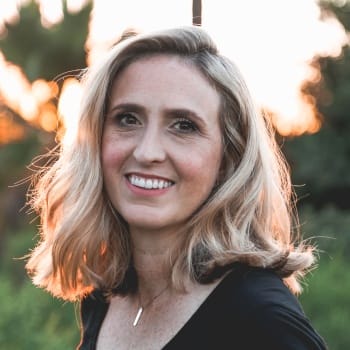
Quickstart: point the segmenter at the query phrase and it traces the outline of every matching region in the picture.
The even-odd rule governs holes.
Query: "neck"
[[[141,250],[138,248],[134,248],[133,260],[134,262],[134,267],[136,271],[138,280],[138,287],[140,298],[146,301],[154,296],[161,289],[170,282],[171,268],[169,262],[168,250],[157,253]]]
[[[157,294],[162,289],[169,284],[171,276],[171,268],[169,256],[170,252],[170,247],[174,246],[174,238],[177,235],[161,232],[148,233],[143,230],[141,231],[134,230],[130,232],[133,242],[133,261],[138,280],[138,291],[141,301],[142,302],[146,302]]]

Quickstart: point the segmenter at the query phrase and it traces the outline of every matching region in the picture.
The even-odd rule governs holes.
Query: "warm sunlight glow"
[[[6,22],[10,23],[14,20],[17,20],[18,18],[18,5],[16,1],[6,1],[6,0],[0,2],[0,9],[1,17],[4,19],[6,19]]]
[[[11,119],[7,118],[6,114],[0,111],[0,146],[7,143],[19,140],[25,135],[24,127],[21,125],[13,123]]]
[[[134,28],[141,31],[145,31],[181,25],[187,25],[191,24],[192,18],[192,1],[186,0],[149,0],[145,1],[133,0],[124,1],[120,0],[111,1],[95,0],[90,25],[87,46],[89,54],[88,61],[91,65],[99,56],[102,53],[114,43],[115,43],[125,29]]]
[[[335,19],[320,20],[320,10],[315,0],[299,0],[231,1],[219,2],[215,0],[202,0],[202,25],[214,38],[222,52],[236,62],[246,78],[258,105],[272,114],[275,125],[282,135],[298,135],[306,132],[310,133],[317,132],[321,125],[316,115],[313,101],[302,98],[300,90],[302,85],[306,79],[315,79],[315,73],[309,66],[310,60],[316,55],[339,55],[342,45],[348,41],[345,31]],[[107,4],[103,1],[95,0],[87,46],[89,50],[89,62],[93,62],[103,50],[114,42],[126,28],[133,27],[148,30],[179,25],[191,25],[191,1],[154,1],[141,2],[133,1],[124,2],[116,1]]]
[[[1,37],[6,35],[7,30],[6,29],[5,23],[14,24],[18,22],[19,20],[19,8],[24,5],[30,2],[30,0],[1,0],[0,3],[0,39],[2,38]]]
[[[9,106],[11,108],[16,112],[21,113],[21,109],[22,97],[28,96],[30,89],[30,84],[19,67],[6,61],[4,57],[0,51],[0,93],[3,98]],[[30,119],[26,113],[23,117]],[[31,112],[28,113],[31,115]]]
[[[34,0],[34,1],[38,6],[41,18],[41,23],[45,28],[49,28],[58,23],[62,21],[64,17],[63,10],[63,4],[62,0]],[[20,20],[19,11],[20,8],[28,4],[33,0],[0,0],[0,39],[6,32],[5,23],[9,23],[14,24]],[[65,5],[69,13],[76,13],[80,11],[90,0],[65,0]]]
[[[54,82],[48,82],[42,79],[38,79],[32,83],[31,90],[32,93],[37,102],[40,104],[46,103],[49,100],[54,96],[57,96],[59,91],[57,84]]]
[[[335,19],[320,20],[320,10],[314,0],[296,0],[284,1],[276,0],[254,1],[226,2],[219,3],[214,0],[203,0],[203,27],[209,31],[217,42],[223,53],[230,57],[238,64],[246,78],[255,98],[260,106],[269,110],[275,115],[275,124],[281,134],[298,134],[317,131],[320,127],[319,122],[315,117],[315,109],[311,101],[301,98],[300,89],[305,79],[315,79],[315,73],[308,64],[315,55],[339,55],[341,51],[341,46],[348,41],[345,31]]]
[[[274,0],[228,1],[202,0],[202,24],[215,40],[222,53],[233,59],[238,65],[246,78],[258,105],[269,114],[281,135],[297,135],[317,132],[321,126],[313,99],[302,96],[301,88],[305,80],[316,81],[320,78],[315,70],[310,67],[309,63],[315,55],[329,55],[336,56],[340,54],[342,45],[348,42],[348,38],[343,28],[335,18],[320,19],[320,11],[316,0]],[[192,1],[188,0],[135,0],[121,1],[93,0],[93,10],[90,17],[89,32],[86,44],[88,64],[98,60],[105,50],[118,40],[124,30],[133,28],[145,31],[182,25],[192,25]],[[54,92],[47,82],[37,81],[31,85],[18,67],[7,62],[0,52],[0,94],[15,111],[31,122],[35,121],[47,130],[53,130],[56,120],[53,116],[55,108],[47,101],[59,91]],[[39,7],[43,26],[50,27],[63,20],[63,5],[71,13],[79,11],[90,0],[35,0]],[[60,99],[59,109],[66,126],[75,118],[70,116],[76,113],[75,99],[71,97],[73,93],[79,95],[77,82],[66,80]],[[19,20],[18,9],[30,0],[0,0],[0,37],[6,35],[5,23],[13,23]],[[51,106],[44,112],[42,106]]]
[[[33,95],[31,95],[29,91],[27,93],[27,91],[22,94],[20,99],[19,100],[19,113],[29,121],[34,121],[39,112],[39,109],[35,99]]]
[[[43,27],[49,28],[49,27],[62,21],[64,16],[63,11],[62,4],[62,0],[36,0],[36,3],[38,3],[41,16],[41,20]]]
[[[69,127],[64,135],[63,143],[66,145],[69,145],[76,135],[77,131],[77,117],[79,112],[81,95],[81,88],[80,84],[77,79],[71,78],[67,78],[64,83],[60,97],[58,107],[58,113],[59,117],[63,124],[63,128],[66,128],[69,124]]]
[[[42,79],[36,80],[31,84],[26,77],[20,67],[6,61],[1,52],[0,53],[0,75],[2,79],[0,79],[0,95],[8,107],[20,115],[29,122],[43,127],[42,120],[44,120],[45,125],[44,129],[48,131],[53,131],[54,128],[48,126],[48,118],[43,119],[41,115],[50,115],[52,120],[52,113],[46,113],[45,110],[49,106],[50,111],[56,109],[52,100],[58,93],[58,87],[56,83],[52,82],[48,82]],[[57,123],[57,118],[55,115],[55,120],[50,122],[50,126]]]
[[[51,103],[47,103],[43,104],[38,117],[39,123],[40,125],[45,131],[50,132],[56,131],[58,126],[57,111],[55,105]]]
[[[90,0],[67,0],[66,3],[68,12],[71,13],[76,13],[80,11]]]

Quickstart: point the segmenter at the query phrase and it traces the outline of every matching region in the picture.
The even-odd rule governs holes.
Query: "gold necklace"
[[[159,297],[167,290],[170,284],[167,284],[164,289],[163,289],[150,300],[146,305],[142,306],[139,294],[139,307],[135,318],[133,324],[134,327],[136,327],[141,317],[144,310],[149,306]]]

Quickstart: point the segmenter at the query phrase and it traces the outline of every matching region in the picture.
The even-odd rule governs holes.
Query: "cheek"
[[[102,161],[102,167],[104,172],[111,168],[115,170],[119,168],[125,159],[127,155],[127,151],[123,145],[124,144],[109,139],[105,137],[102,141],[102,147],[101,151]]]
[[[186,154],[181,160],[183,176],[189,181],[196,187],[206,187],[207,190],[211,190],[211,187],[214,186],[218,176],[221,163],[221,147],[213,147],[210,149],[208,148],[203,151],[199,152],[191,152]]]

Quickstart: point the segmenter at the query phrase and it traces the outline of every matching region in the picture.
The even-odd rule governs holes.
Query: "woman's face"
[[[109,107],[104,126],[102,142],[102,160],[105,188],[114,207],[128,223],[131,230],[168,230],[175,232],[196,210],[208,197],[217,179],[222,157],[222,137],[219,120],[219,109],[220,99],[218,94],[196,68],[192,67],[176,56],[160,55],[141,59],[133,63],[119,74],[112,87]]]

